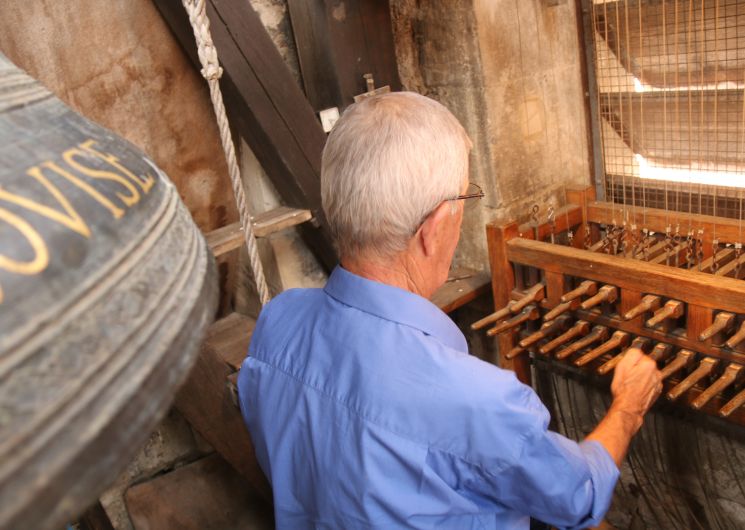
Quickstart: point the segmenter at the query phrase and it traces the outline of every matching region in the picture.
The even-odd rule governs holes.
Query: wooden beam
[[[362,74],[373,73],[376,86],[389,85],[392,90],[400,90],[389,7],[389,1],[349,0],[342,3],[330,0],[287,0],[305,91],[312,106],[317,111],[332,107],[344,108],[352,103],[354,96],[367,90]]]
[[[514,238],[506,243],[508,259],[513,262],[564,274],[598,281],[614,285],[622,289],[631,289],[675,299],[680,299],[681,293],[685,293],[683,300],[687,303],[709,308],[745,314],[745,282],[729,278],[619,257],[519,238]],[[712,297],[712,293],[717,293],[716,298]]]
[[[745,234],[745,230],[741,230],[739,220],[726,218],[649,208],[636,207],[635,209],[627,205],[625,211],[629,215],[628,224],[637,224],[639,228],[647,228],[652,231],[664,234],[668,224],[672,225],[674,229],[676,223],[680,224],[681,236],[686,237],[689,225],[696,235],[699,228],[704,230],[704,239],[710,246],[714,232],[721,243],[729,243],[740,242]],[[588,218],[591,223],[611,224],[614,218],[618,224],[623,221],[621,213],[623,205],[606,202],[594,202],[588,203]]]
[[[312,250],[329,270],[338,262],[321,208],[320,189],[320,160],[326,136],[299,86],[282,59],[257,14],[247,2],[238,0],[208,0],[206,6],[220,62],[225,71],[221,85],[232,124],[248,144],[288,206],[310,209],[318,225],[302,225],[301,232]],[[180,0],[154,0],[157,7],[196,68],[200,69],[192,30]]]

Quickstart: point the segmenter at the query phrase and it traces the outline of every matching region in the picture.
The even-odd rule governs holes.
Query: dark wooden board
[[[400,90],[401,84],[398,75],[391,23],[389,1],[354,0],[342,2],[327,0],[288,0],[288,4],[305,91],[312,106],[317,111],[336,106],[341,110],[352,103],[354,96],[367,90],[362,74],[372,73],[377,87],[388,85],[394,90]]]
[[[125,495],[129,515],[136,530],[157,529],[204,530],[241,530],[245,529],[268,530],[274,528],[271,508],[251,494],[250,488],[243,477],[218,455],[212,455],[129,488]]]

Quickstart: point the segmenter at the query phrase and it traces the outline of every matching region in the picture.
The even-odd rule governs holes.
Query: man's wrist
[[[622,400],[614,399],[608,412],[608,415],[616,418],[623,425],[624,429],[633,436],[641,427],[643,423],[643,414],[636,409],[636,407],[631,407],[625,404]]]

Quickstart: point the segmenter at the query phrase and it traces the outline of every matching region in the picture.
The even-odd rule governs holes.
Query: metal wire
[[[592,9],[595,70],[598,87],[601,140],[607,197],[624,209],[623,222],[627,217],[626,206],[635,211],[637,207],[682,208],[686,226],[691,214],[700,213],[735,218],[739,217],[738,188],[745,187],[745,177],[740,139],[743,133],[745,78],[745,2],[737,0],[681,0],[657,2],[622,0],[608,4],[607,0],[594,0]],[[678,188],[679,197],[670,201],[665,189]]]

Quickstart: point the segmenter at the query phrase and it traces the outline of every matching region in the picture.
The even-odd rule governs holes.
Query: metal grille
[[[597,111],[604,171],[603,186],[607,200],[681,211],[739,218],[745,184],[745,0],[633,0],[629,1],[593,0],[590,6],[591,31],[594,56],[594,72],[597,85]]]

